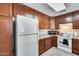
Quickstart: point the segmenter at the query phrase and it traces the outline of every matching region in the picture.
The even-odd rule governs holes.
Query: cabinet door
[[[0,55],[11,55],[12,49],[12,40],[11,42],[12,38],[11,36],[12,34],[10,30],[12,29],[10,29],[11,25],[11,20],[10,22],[11,18],[2,16],[0,16]]]
[[[50,24],[51,26],[50,21],[50,16],[49,18],[46,14],[44,20],[44,28],[46,29],[50,29]]]
[[[26,6],[26,15],[30,15],[28,16],[34,17],[34,10],[31,8]]]
[[[50,25],[49,25],[51,29],[55,29],[55,17],[51,18],[50,19]]]
[[[59,23],[61,24],[68,23],[72,23],[72,13],[67,13],[69,14],[66,14],[59,16]]]
[[[39,27],[41,30],[44,26],[44,21],[42,13],[41,13],[37,11],[35,11],[35,17],[38,18],[39,23]]]
[[[59,17],[55,17],[55,29],[59,29],[60,21],[60,17],[58,16]]]
[[[60,28],[60,24],[64,24],[65,22],[65,18],[64,17],[66,16],[62,15],[55,18],[56,19],[55,22],[55,28],[58,29]]]
[[[44,39],[40,39],[39,42],[39,55],[43,53],[45,50],[45,40]]]
[[[45,50],[49,49],[51,47],[50,44],[50,38],[45,38]]]
[[[49,29],[50,27],[50,17],[48,17],[48,16],[37,11],[35,11],[35,16],[38,18],[39,22],[39,28],[42,29]]]
[[[75,11],[77,12],[73,12],[73,29],[79,29],[79,11]]]
[[[73,13],[69,13],[64,15],[65,17],[65,18],[64,22],[67,23],[73,23],[72,14]]]
[[[19,15],[26,15],[26,7],[24,5],[20,4],[15,4],[14,2],[13,7],[13,14],[14,16]]]
[[[39,25],[40,29],[44,29],[45,24],[44,20],[45,22],[44,16],[41,12],[40,14],[40,18],[39,23],[40,27]]]
[[[51,17],[48,17],[48,23],[47,21],[48,25],[48,29],[51,29]]]
[[[66,23],[65,22],[64,15],[59,16],[55,17],[56,21],[55,19],[55,28],[58,29],[59,29],[60,24]]]
[[[8,3],[0,3],[0,15],[7,16],[12,16],[12,4]]]
[[[57,47],[57,36],[52,36],[51,39],[51,48],[53,46]]]
[[[55,17],[56,21],[55,19],[55,28],[58,29],[59,29],[60,24],[71,23],[73,22],[72,17],[72,13],[67,13],[69,14],[65,14],[60,16]]]
[[[73,39],[72,42],[72,52],[75,53],[79,54],[79,39]]]

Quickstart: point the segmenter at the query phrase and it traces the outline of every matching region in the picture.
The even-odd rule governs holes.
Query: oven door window
[[[69,44],[67,39],[63,39],[63,44],[68,46]]]

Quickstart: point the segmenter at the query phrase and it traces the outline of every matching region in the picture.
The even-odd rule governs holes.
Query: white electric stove
[[[72,42],[73,32],[61,32],[58,38],[58,48],[68,52],[71,53],[72,53]]]

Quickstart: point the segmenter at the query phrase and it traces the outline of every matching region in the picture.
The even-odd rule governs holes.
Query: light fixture
[[[66,9],[66,7],[64,3],[47,3],[47,5],[54,9],[54,10],[58,12]]]

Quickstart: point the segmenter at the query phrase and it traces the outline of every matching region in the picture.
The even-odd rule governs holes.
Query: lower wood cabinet
[[[79,54],[79,39],[72,39],[72,52],[78,54]]]
[[[47,50],[53,46],[56,46],[57,48],[57,36],[52,36],[52,37],[40,39],[39,42],[39,55],[40,55]]]
[[[51,48],[53,46],[57,47],[57,36],[52,36],[50,40]]]
[[[39,42],[39,55],[43,53],[45,50],[45,40],[44,39],[40,39]]]
[[[51,45],[50,41],[50,38],[45,38],[45,50],[47,50],[51,47],[50,43]]]

